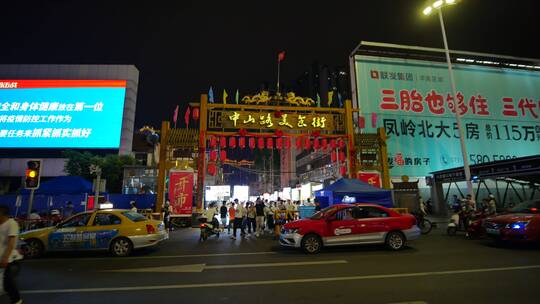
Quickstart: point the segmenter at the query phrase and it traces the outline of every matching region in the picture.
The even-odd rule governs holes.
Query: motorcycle
[[[419,212],[412,212],[412,215],[416,218],[417,224],[421,231],[421,234],[427,234],[431,231],[433,227],[433,223],[425,217],[425,216],[421,211]]]
[[[471,238],[476,238],[480,237],[484,234],[483,225],[483,220],[487,217],[487,213],[481,212],[470,212],[463,218],[468,221],[466,224],[466,228],[460,226],[460,219],[462,215],[463,217],[463,212],[455,213],[451,216],[447,229],[447,234],[451,236],[456,235],[458,231],[464,231],[466,237]],[[465,225],[465,223],[462,224]]]
[[[199,218],[200,226],[200,241],[206,241],[210,236],[214,235],[218,238],[219,238],[221,230],[219,226],[219,222],[215,218],[210,222],[208,222],[206,218],[202,217],[204,218]]]
[[[447,233],[449,236],[453,236],[456,235],[457,231],[459,230],[460,224],[460,217],[459,213],[454,213],[450,218],[447,228]]]

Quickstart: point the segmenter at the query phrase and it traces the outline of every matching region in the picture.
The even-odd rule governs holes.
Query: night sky
[[[3,1],[0,10],[0,63],[135,64],[140,72],[140,78],[136,122],[137,127],[148,124],[158,127],[161,120],[170,119],[175,105],[194,101],[212,85],[218,97],[225,87],[232,97],[237,87],[242,93],[251,93],[257,90],[264,81],[275,83],[277,52],[285,49],[287,54],[282,66],[282,83],[291,84],[315,60],[333,67],[348,64],[348,55],[360,40],[439,47],[443,47],[437,16],[425,18],[420,12],[425,0],[329,1],[186,1]],[[540,57],[537,45],[539,12],[537,1],[531,0],[510,1],[506,0],[464,0],[460,4],[445,11],[447,29],[450,48],[527,57]]]

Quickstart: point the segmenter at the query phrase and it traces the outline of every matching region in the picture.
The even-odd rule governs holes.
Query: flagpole
[[[279,95],[280,91],[280,65],[281,61],[278,55],[278,62],[277,79],[277,94],[275,95]]]

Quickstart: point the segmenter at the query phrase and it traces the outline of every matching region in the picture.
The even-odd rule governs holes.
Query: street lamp
[[[435,1],[431,1],[431,4],[425,7],[422,12],[425,16],[430,16],[435,10],[438,14],[441,28],[445,51],[451,85],[453,97],[453,101],[456,117],[456,122],[460,137],[460,142],[466,181],[467,183],[468,194],[470,194],[473,199],[475,198],[474,191],[471,179],[471,175],[464,135],[461,120],[461,116],[458,111],[457,104],[457,91],[451,62],[450,55],[443,18],[442,9],[445,7],[456,4],[458,0],[439,0]]]

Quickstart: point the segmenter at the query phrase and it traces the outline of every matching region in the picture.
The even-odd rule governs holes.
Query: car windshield
[[[538,201],[529,201],[523,202],[508,210],[511,212],[514,213],[537,213],[540,208],[540,201],[536,200]]]
[[[147,218],[140,214],[132,211],[126,211],[128,212],[123,212],[122,215],[123,215],[127,218],[134,222],[139,222],[147,220]]]
[[[336,208],[334,207],[327,207],[317,212],[310,217],[310,219],[312,219],[317,220],[322,218],[333,212]]]

